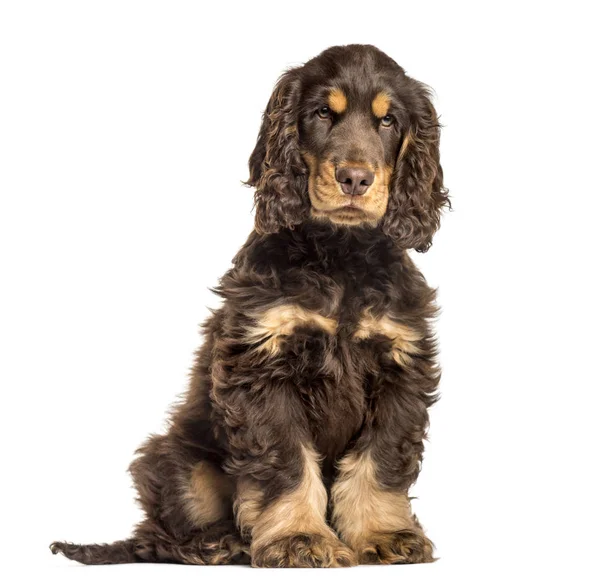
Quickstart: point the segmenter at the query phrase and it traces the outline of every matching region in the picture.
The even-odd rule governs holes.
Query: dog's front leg
[[[333,524],[342,539],[356,551],[360,563],[368,564],[419,563],[433,561],[433,545],[425,535],[417,519],[412,513],[408,491],[418,476],[423,450],[423,441],[428,423],[427,408],[433,400],[432,394],[437,384],[438,377],[437,368],[428,360],[420,358],[402,365],[383,364],[371,392],[371,407],[360,437],[339,462],[337,476],[332,488]]]
[[[235,477],[237,485],[234,507],[238,526],[251,545],[252,565],[259,567],[335,567],[356,565],[355,553],[341,542],[326,521],[328,496],[321,475],[320,458],[314,446],[306,409],[298,385],[300,355],[305,358],[308,341],[314,346],[331,336],[333,321],[299,308],[288,305],[272,308],[266,317],[249,321],[243,334],[216,343],[212,375],[213,389],[211,395],[215,418],[219,422],[229,454],[225,466],[228,472]]]
[[[251,547],[252,565],[259,567],[336,567],[349,566],[357,564],[354,552],[341,542],[326,522],[327,492],[322,482],[318,458],[311,446],[302,444],[292,448],[273,448],[263,457],[265,467],[255,474],[239,477],[236,510],[238,523],[243,531],[251,536]]]

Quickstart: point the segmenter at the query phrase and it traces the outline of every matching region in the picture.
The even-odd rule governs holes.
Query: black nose
[[[336,178],[345,194],[353,195],[363,195],[374,180],[374,173],[367,169],[360,167],[343,167],[336,170]]]

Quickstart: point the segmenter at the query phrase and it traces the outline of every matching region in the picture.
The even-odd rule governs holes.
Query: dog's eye
[[[322,106],[317,112],[319,117],[323,119],[325,119],[330,118],[331,114],[331,109],[327,106]]]
[[[381,125],[385,127],[390,127],[393,123],[395,118],[391,115],[385,115],[381,120]]]

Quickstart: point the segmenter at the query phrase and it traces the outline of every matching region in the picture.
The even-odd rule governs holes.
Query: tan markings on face
[[[364,340],[381,334],[391,340],[392,346],[391,354],[394,360],[399,364],[405,367],[409,366],[413,360],[412,355],[418,354],[420,350],[417,344],[422,338],[420,334],[413,329],[395,321],[387,316],[375,317],[370,311],[366,311],[362,316],[359,322],[358,327],[353,336],[355,340]]]
[[[351,551],[338,540],[334,532],[327,524],[325,519],[328,497],[322,479],[318,455],[312,446],[302,446],[303,473],[299,484],[294,490],[285,494],[268,504],[263,504],[263,493],[258,483],[246,480],[239,480],[235,506],[236,520],[244,536],[251,538],[251,552],[253,556],[259,551],[285,538],[300,534],[316,535],[326,540],[318,547],[321,551],[320,557],[330,559],[329,566],[336,567],[336,557],[342,556],[351,561],[355,559]],[[286,556],[283,546],[273,548],[269,556],[282,559]],[[278,555],[277,550],[283,551]]]
[[[335,176],[336,170],[332,162],[326,160],[319,162],[315,156],[303,151],[302,155],[309,169],[309,178],[308,185],[311,204],[311,216],[318,218],[325,218],[337,224],[355,225],[364,224],[375,226],[386,212],[389,193],[389,184],[393,170],[392,166],[379,167],[375,169],[361,162],[342,161],[337,164],[341,167],[348,166],[368,167],[375,173],[375,180],[364,195],[352,198],[344,194]],[[348,206],[352,203],[354,208]]]
[[[253,344],[260,343],[259,349],[264,350],[272,355],[278,353],[283,338],[292,334],[296,328],[304,326],[316,327],[332,335],[337,331],[337,321],[306,309],[298,305],[290,304],[284,304],[270,309],[255,317],[254,324],[247,330],[245,339],[247,343]]]
[[[331,490],[331,497],[333,505],[332,521],[342,540],[347,544],[357,550],[369,543],[371,538],[379,534],[407,529],[414,530],[416,526],[408,497],[404,492],[382,488],[376,479],[376,465],[368,452],[360,454],[348,454],[339,462],[337,478]]]
[[[383,118],[388,112],[390,105],[390,99],[389,95],[385,92],[379,92],[373,100],[371,105],[373,114],[379,118]]]
[[[404,157],[405,156],[406,152],[410,146],[414,141],[414,139],[412,135],[412,131],[409,131],[404,138],[402,142],[402,143],[399,156],[400,159]]]
[[[289,125],[291,126],[287,126],[284,130],[284,136],[287,137],[294,135],[297,133],[297,126],[295,125]]]
[[[183,502],[189,520],[197,527],[202,529],[213,523],[226,518],[231,510],[232,499],[234,484],[230,477],[220,470],[217,466],[205,461],[201,461],[192,468],[190,475],[183,486]]]
[[[328,104],[332,111],[338,114],[342,114],[346,110],[347,106],[347,99],[345,93],[340,89],[337,88],[330,91],[328,98]]]

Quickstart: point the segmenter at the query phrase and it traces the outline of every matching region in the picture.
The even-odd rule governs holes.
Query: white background
[[[0,297],[2,508],[0,581],[11,586],[229,585],[233,583],[396,586],[598,585],[598,437],[598,211],[598,42],[591,2],[255,2],[19,1],[0,3]],[[278,74],[333,44],[374,43],[398,61],[411,75],[433,86],[443,125],[442,159],[454,206],[427,255],[414,255],[431,284],[439,287],[442,400],[434,409],[423,472],[415,489],[416,510],[439,550],[435,565],[321,571],[138,565],[86,568],[49,553],[50,540],[109,541],[126,537],[139,517],[126,468],[144,436],[161,429],[166,408],[185,388],[199,323],[218,301],[209,293],[252,227],[251,190],[241,185],[262,112]]]

